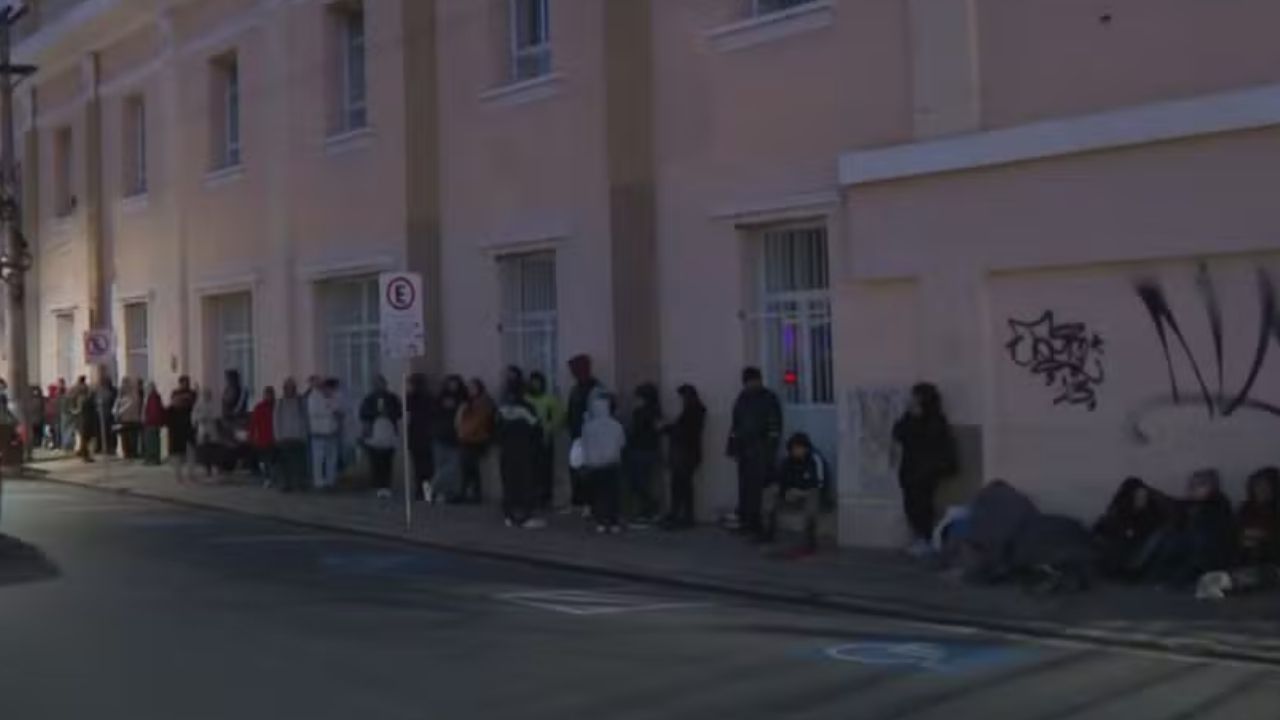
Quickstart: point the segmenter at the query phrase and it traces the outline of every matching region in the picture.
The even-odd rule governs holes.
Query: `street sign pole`
[[[410,442],[408,434],[408,398],[411,361],[422,356],[425,351],[425,338],[422,302],[422,281],[419,273],[389,272],[380,275],[380,314],[381,346],[384,357],[403,361],[404,365],[401,380],[401,397],[404,410],[400,429],[406,530],[413,528],[413,472]]]

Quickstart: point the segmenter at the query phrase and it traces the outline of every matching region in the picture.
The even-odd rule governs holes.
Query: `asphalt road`
[[[1036,644],[941,628],[645,586],[519,564],[488,561],[51,484],[7,482],[5,488],[3,532],[40,547],[57,574],[39,581],[0,567],[0,717],[4,720],[263,720],[515,718],[698,718],[986,719],[1261,720],[1280,713],[1280,668],[1216,664],[1074,646]]]

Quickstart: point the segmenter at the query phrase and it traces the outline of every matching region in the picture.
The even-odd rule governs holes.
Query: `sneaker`
[[[547,522],[541,518],[531,518],[524,523],[521,527],[526,530],[539,530],[547,528]]]
[[[932,548],[929,543],[921,539],[917,539],[909,545],[906,551],[909,556],[916,559],[922,559],[932,554]]]
[[[422,496],[427,504],[434,504],[434,496],[431,482],[421,482]]]
[[[596,525],[596,533],[601,535],[609,533],[609,528],[603,525]]]
[[[515,527],[513,520],[509,518],[504,518],[504,523],[507,528],[511,528]]]
[[[1227,591],[1231,589],[1232,581],[1229,573],[1220,571],[1207,573],[1200,578],[1196,590],[1196,598],[1202,600],[1220,600],[1225,598]]]
[[[581,517],[586,520],[592,519],[592,512],[591,508],[587,507],[583,507],[581,510]]]
[[[623,530],[621,526],[617,525],[609,526],[609,533],[615,535],[621,534]]]
[[[392,496],[391,491],[385,488],[377,490],[377,498],[380,500],[389,500]]]

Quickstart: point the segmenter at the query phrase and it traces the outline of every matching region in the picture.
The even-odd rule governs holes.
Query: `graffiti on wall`
[[[1273,341],[1280,345],[1280,319],[1278,315],[1275,282],[1267,270],[1259,267],[1256,276],[1259,311],[1259,323],[1255,344],[1246,349],[1252,353],[1248,371],[1239,387],[1228,388],[1225,376],[1228,349],[1224,340],[1224,312],[1214,280],[1208,266],[1202,263],[1197,270],[1196,285],[1200,303],[1208,322],[1211,335],[1210,359],[1204,356],[1205,349],[1194,350],[1185,335],[1182,321],[1171,307],[1162,284],[1153,280],[1143,280],[1136,284],[1136,293],[1150,316],[1163,354],[1171,393],[1144,404],[1136,414],[1140,416],[1155,408],[1195,403],[1202,406],[1210,419],[1229,418],[1242,411],[1259,412],[1280,417],[1280,405],[1256,398],[1253,391],[1266,364]],[[1179,351],[1189,367],[1194,383],[1184,387],[1175,368],[1174,357]],[[1140,442],[1147,439],[1135,421],[1134,430]]]
[[[1083,322],[1059,323],[1053,311],[1045,311],[1038,319],[1030,321],[1015,319],[1007,320],[1012,335],[1005,347],[1012,362],[1040,379],[1056,393],[1053,399],[1053,405],[1085,406],[1090,411],[1096,410],[1098,402],[1098,389],[1105,380],[1103,361],[1105,343],[1097,333],[1089,331]]]

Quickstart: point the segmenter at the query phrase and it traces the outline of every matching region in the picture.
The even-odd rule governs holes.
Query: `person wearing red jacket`
[[[161,465],[161,432],[167,421],[167,411],[155,383],[148,383],[143,412],[143,457],[146,465]]]
[[[248,441],[252,454],[252,464],[255,474],[260,474],[264,479],[264,486],[271,487],[273,470],[275,461],[274,413],[276,399],[274,387],[269,386],[264,389],[262,399],[255,405],[250,417],[248,432]]]

